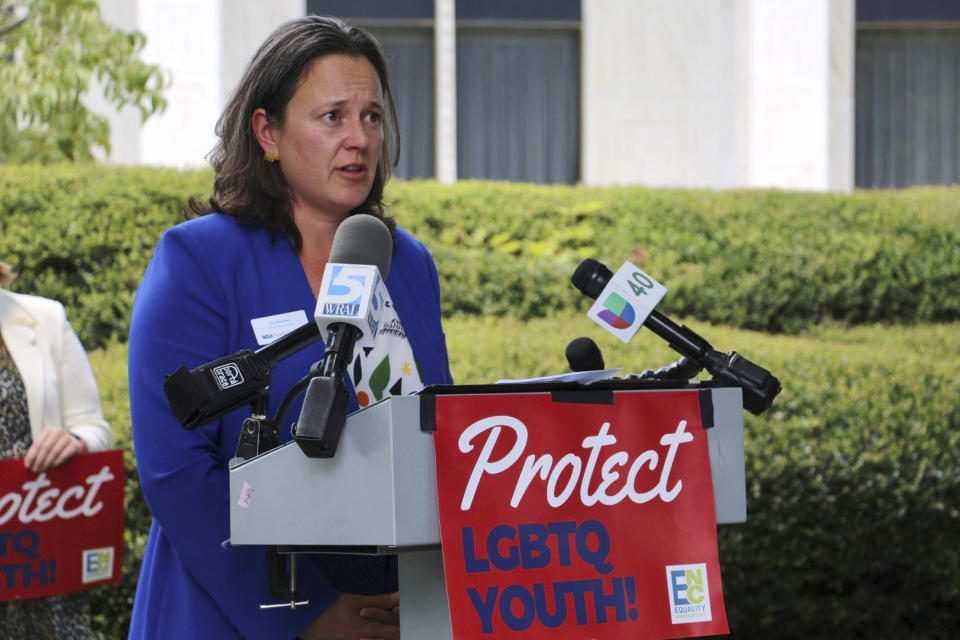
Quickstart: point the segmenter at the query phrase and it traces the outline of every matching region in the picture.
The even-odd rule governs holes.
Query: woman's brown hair
[[[383,201],[384,188],[399,157],[399,132],[384,54],[378,42],[366,31],[334,18],[311,15],[287,22],[272,33],[257,51],[217,123],[215,131],[219,139],[208,158],[215,171],[213,194],[206,202],[190,199],[190,212],[197,215],[219,212],[236,217],[241,223],[253,227],[264,227],[275,233],[282,233],[289,237],[296,251],[302,249],[302,238],[293,220],[289,188],[277,163],[268,163],[251,127],[252,112],[262,107],[276,126],[283,127],[287,106],[312,64],[321,57],[336,54],[367,58],[374,67],[382,88],[386,112],[384,120],[384,141],[379,154],[372,187],[364,203],[350,213],[367,213],[379,217],[393,230],[394,222],[385,216]]]

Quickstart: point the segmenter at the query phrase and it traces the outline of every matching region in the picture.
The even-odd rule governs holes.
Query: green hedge
[[[63,301],[81,341],[90,349],[114,339],[126,340],[134,293],[162,231],[182,219],[181,211],[189,195],[208,192],[212,173],[148,169],[121,169],[91,166],[24,167],[0,166],[0,259],[11,264],[20,275],[10,288]]]
[[[960,547],[955,543],[960,517],[960,366],[944,354],[960,352],[960,324],[920,329],[915,333],[876,333],[856,345],[838,331],[831,339],[778,346],[792,351],[772,360],[788,388],[768,419],[747,417],[748,524],[721,529],[720,550],[738,638],[899,638],[926,639],[955,637],[960,611]]]
[[[593,188],[464,181],[456,185],[395,181],[388,186],[389,213],[433,250],[441,276],[445,315],[483,313],[528,319],[587,307],[568,279],[582,257],[594,257],[614,268],[629,258],[670,289],[660,307],[670,315],[771,332],[800,332],[818,324],[945,322],[960,319],[960,188],[923,188],[842,195],[759,191],[712,192],[634,187]],[[212,180],[211,172],[93,167],[1,167],[0,172],[0,257],[22,272],[13,288],[65,301],[83,343],[91,348],[126,336],[133,292],[161,232],[181,219],[181,209],[190,195],[206,196]]]
[[[960,362],[948,355],[960,352],[960,323],[946,326],[833,328],[800,337],[770,336],[699,324],[693,328],[725,349],[736,349],[780,376],[785,388],[767,415],[745,417],[748,523],[720,526],[719,541],[725,599],[734,640],[869,638],[873,640],[931,640],[953,638],[960,615],[960,548],[956,543],[960,513]],[[466,384],[564,371],[563,349],[569,339],[584,334],[596,336],[608,364],[634,371],[666,364],[674,357],[659,339],[643,331],[629,346],[601,336],[584,314],[527,321],[460,316],[445,323],[455,380]],[[129,414],[126,406],[125,345],[115,344],[91,356],[120,446],[127,450],[127,522],[123,585],[95,590],[98,628],[105,638],[124,638],[149,516],[137,485],[129,438]]]
[[[98,384],[105,417],[111,425],[114,436],[114,448],[123,450],[125,472],[123,553],[121,583],[91,590],[91,610],[95,635],[99,640],[126,640],[139,571],[152,517],[140,488],[132,439],[127,372],[127,349],[125,344],[114,341],[90,354],[90,359]]]
[[[872,322],[906,323],[955,320],[960,316],[960,189],[936,188],[858,193],[850,195],[755,191],[709,192],[631,187],[599,189],[464,181],[453,187],[417,182],[396,184],[390,192],[395,216],[439,250],[438,263],[446,284],[447,312],[475,308],[474,297],[498,299],[497,289],[506,277],[510,314],[522,318],[541,316],[545,311],[584,307],[568,280],[579,260],[590,255],[615,268],[628,258],[666,285],[670,291],[661,305],[672,315],[687,316],[738,327],[778,332],[799,332],[821,322],[865,323]],[[524,281],[527,298],[517,299],[508,283]],[[482,283],[482,287],[462,285],[464,281]]]

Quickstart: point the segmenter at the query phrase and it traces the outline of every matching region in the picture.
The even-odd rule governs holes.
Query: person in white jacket
[[[37,474],[62,465],[81,452],[106,450],[112,445],[112,432],[102,413],[98,389],[86,352],[67,319],[64,307],[60,302],[41,297],[16,293],[0,288],[0,435],[0,459],[24,458],[26,467]],[[0,637],[47,638],[91,638],[88,593],[80,593],[0,603]],[[0,261],[0,285],[7,286],[15,276],[9,266]]]

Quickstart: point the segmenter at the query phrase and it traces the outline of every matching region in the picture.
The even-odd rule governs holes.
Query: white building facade
[[[141,125],[134,113],[112,116],[112,163],[182,167],[200,167],[214,143],[214,123],[257,46],[281,22],[310,12],[335,14],[372,30],[385,45],[401,117],[404,155],[398,176],[435,178],[443,182],[472,178],[602,185],[631,184],[723,189],[764,187],[820,191],[851,191],[855,185],[855,115],[857,9],[854,0],[407,0],[400,4],[389,0],[100,0],[104,18],[123,29],[142,31],[148,40],[142,58],[167,70],[171,81],[166,112]]]

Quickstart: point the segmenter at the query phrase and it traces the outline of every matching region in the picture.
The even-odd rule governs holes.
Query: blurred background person
[[[0,459],[24,458],[25,466],[36,474],[61,466],[79,453],[106,450],[112,445],[112,432],[102,413],[98,388],[85,351],[69,322],[62,304],[46,298],[16,293],[0,288],[0,441]],[[92,637],[88,592],[75,593],[0,603],[0,636],[7,638],[53,639]],[[0,262],[0,285],[6,288],[16,277],[9,265]]]

